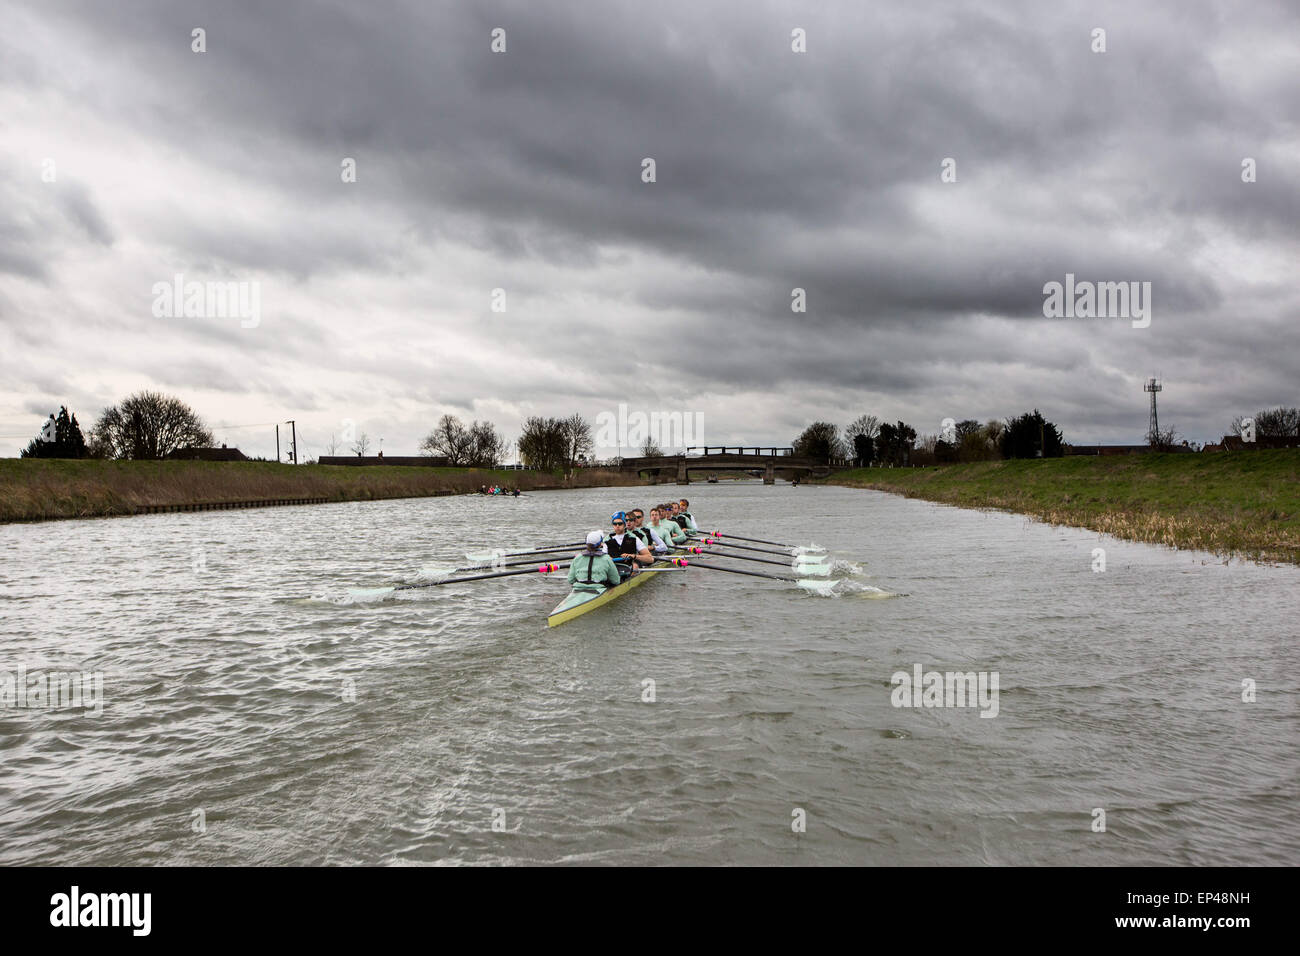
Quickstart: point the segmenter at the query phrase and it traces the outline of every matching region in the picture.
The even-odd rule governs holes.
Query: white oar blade
[[[794,553],[798,555],[806,555],[825,554],[827,549],[824,547],[813,544],[807,546],[799,546],[794,549]]]
[[[457,568],[444,566],[425,566],[420,569],[417,576],[418,582],[422,583],[446,579],[456,572]]]
[[[819,564],[802,564],[796,563],[793,569],[796,574],[806,577],[829,577],[831,573],[831,566],[829,563]]]

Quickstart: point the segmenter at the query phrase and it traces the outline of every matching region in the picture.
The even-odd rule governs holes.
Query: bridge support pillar
[[[764,474],[763,483],[766,485],[775,485],[775,466],[773,461],[769,460],[766,464]]]
[[[679,461],[677,471],[676,483],[679,485],[689,485],[689,479],[685,459],[683,456]]]

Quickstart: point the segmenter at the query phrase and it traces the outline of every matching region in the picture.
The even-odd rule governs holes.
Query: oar
[[[499,553],[495,552],[475,553],[466,552],[466,559],[472,561],[490,561],[496,558],[512,557],[547,554],[562,551],[566,551],[571,548],[582,548],[586,545],[585,541],[571,544],[563,544],[531,550]]]
[[[518,570],[449,578],[432,582],[399,585],[392,587],[394,591],[423,588],[458,583],[537,573],[545,574],[567,568],[569,565],[549,564],[542,565],[524,570]]]
[[[721,538],[721,537],[734,538],[740,541],[744,541],[761,544],[767,544],[789,549],[795,547],[787,544],[761,539],[755,539],[718,531],[708,532],[711,536]]]
[[[536,564],[536,558],[505,562],[501,562],[495,565],[496,568],[506,568],[517,567]],[[485,559],[485,561],[475,564],[452,568],[445,572],[440,572],[447,574],[478,570],[482,568],[484,564],[491,561],[491,559]]]
[[[757,553],[774,554],[789,557],[791,552],[785,551],[779,551],[767,548],[757,548],[747,545],[733,544],[712,538],[705,538],[703,543],[729,548],[749,551]]]
[[[732,534],[716,531],[708,533],[717,538],[733,538],[740,541],[762,544],[767,544],[788,549],[792,552],[803,553],[814,552],[812,553],[825,552],[825,548],[816,545],[806,546],[793,546],[782,543],[770,541],[763,539],[754,539]]]
[[[713,550],[707,552],[701,548],[689,548],[687,552],[697,554],[707,553],[714,556],[737,560],[766,563],[791,568],[791,562],[731,554]],[[814,575],[829,574],[829,565],[800,564],[798,570],[802,573]],[[804,571],[805,566],[808,570]]]
[[[713,565],[704,565],[691,561],[687,567],[692,568],[702,568],[708,570],[716,570],[725,572],[766,578],[787,583],[794,583],[806,589],[811,590],[824,594],[829,594],[835,583],[830,581],[817,581],[779,576],[762,572],[750,571]]]

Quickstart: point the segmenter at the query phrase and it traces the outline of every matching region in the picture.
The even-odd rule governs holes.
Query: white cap
[[[595,549],[603,546],[604,537],[601,531],[590,531],[586,537],[586,544],[589,549]]]

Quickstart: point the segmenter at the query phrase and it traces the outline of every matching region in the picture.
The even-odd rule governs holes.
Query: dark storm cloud
[[[135,240],[150,247],[161,279],[180,261],[194,273],[276,273],[296,289],[347,274],[405,284],[422,259],[460,249],[471,263],[453,300],[484,303],[463,322],[478,350],[447,361],[417,302],[387,348],[357,350],[354,332],[298,310],[248,335],[209,322],[167,332],[219,356],[151,364],[219,393],[261,390],[329,408],[328,370],[372,376],[398,392],[460,410],[486,398],[521,404],[543,393],[606,408],[620,393],[609,380],[635,371],[656,401],[686,389],[820,388],[843,414],[888,395],[932,418],[939,404],[999,405],[986,416],[1052,401],[1099,438],[1132,419],[1142,399],[1118,393],[1153,370],[1241,381],[1189,416],[1213,432],[1225,401],[1290,402],[1297,361],[1274,344],[1296,295],[1276,264],[1295,256],[1300,187],[1294,161],[1297,97],[1274,37],[1296,34],[1297,10],[1279,2],[1241,10],[1227,3],[927,5],[867,9],[857,5],[486,3],[322,4],[87,3],[27,4],[26,37],[48,44],[60,37],[97,61],[52,70],[49,50],[5,47],[0,90],[81,99],[123,138],[156,151],[148,175],[167,178],[172,158],[246,183],[249,209],[167,208]],[[46,232],[0,214],[0,270],[39,280],[76,244],[121,245],[122,221],[92,185],[63,192],[64,227]],[[1151,281],[1155,298],[1152,328],[1042,318],[1042,286],[1072,273],[1082,279]],[[507,287],[514,319],[506,334],[484,322],[488,289]],[[1247,250],[1264,255],[1263,277],[1234,267]],[[358,183],[340,189],[339,161],[357,159]],[[1259,182],[1242,184],[1239,165],[1247,155],[1259,161]],[[790,52],[790,28],[808,30],[808,54]],[[488,52],[491,28],[506,28],[508,53]],[[190,30],[207,29],[207,53],[190,52]],[[1106,54],[1088,49],[1095,26],[1108,29]],[[939,182],[944,157],[957,159],[958,182]],[[640,182],[642,158],[656,159],[658,182]],[[806,289],[808,312],[790,312],[792,288]],[[575,365],[605,370],[605,379],[574,376]],[[664,349],[634,347],[653,332]],[[1005,318],[992,339],[983,317]]]

